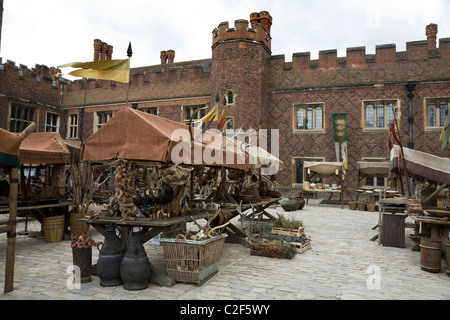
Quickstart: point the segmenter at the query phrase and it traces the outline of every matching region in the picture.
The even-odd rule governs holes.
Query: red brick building
[[[284,55],[271,55],[271,32],[272,18],[267,11],[250,14],[250,20],[236,20],[233,26],[223,22],[212,31],[212,59],[176,62],[174,50],[160,51],[161,64],[131,69],[130,84],[94,79],[70,81],[54,76],[58,70],[37,65],[32,69],[8,61],[0,65],[0,127],[19,132],[20,125],[31,120],[38,121],[39,131],[56,130],[67,140],[84,141],[129,101],[127,105],[178,121],[185,121],[193,112],[200,118],[205,111],[199,111],[200,107],[211,107],[218,102],[220,114],[225,103],[233,128],[256,128],[261,124],[262,128],[280,130],[280,157],[287,166],[278,175],[278,181],[285,187],[297,186],[302,183],[302,160],[336,161],[333,131],[332,114],[347,114],[348,156],[349,168],[347,178],[349,189],[356,185],[356,162],[365,159],[389,159],[387,148],[388,127],[394,116],[399,120],[400,138],[405,146],[444,157],[450,157],[450,149],[441,150],[439,138],[448,110],[450,99],[450,38],[437,39],[437,25],[431,24],[425,28],[426,40],[407,42],[405,52],[397,52],[395,44],[377,45],[375,54],[366,54],[365,47],[348,48],[346,57],[337,57],[337,50],[320,51],[318,60],[311,60],[309,52],[295,53],[291,62],[286,62]],[[113,47],[96,39],[94,43],[94,59],[111,59]],[[19,118],[18,107],[22,108]]]

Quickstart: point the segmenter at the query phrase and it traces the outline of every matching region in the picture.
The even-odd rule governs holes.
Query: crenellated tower
[[[222,109],[224,101],[227,105],[227,116],[234,116],[234,125],[235,129],[242,127],[247,130],[252,123],[253,128],[257,128],[261,120],[264,127],[264,110],[267,106],[267,88],[268,62],[271,56],[271,42],[270,29],[272,22],[272,18],[266,10],[259,13],[252,13],[250,17],[251,27],[248,20],[236,20],[234,27],[230,27],[228,22],[222,22],[212,33],[212,55],[211,78],[211,105],[219,103],[219,113]]]

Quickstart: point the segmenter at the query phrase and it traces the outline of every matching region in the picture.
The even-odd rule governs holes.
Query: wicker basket
[[[90,225],[85,222],[81,222],[77,220],[85,217],[85,213],[71,213],[70,216],[70,232],[71,238],[78,238],[81,234],[86,233],[87,233],[90,227]]]
[[[64,214],[59,216],[49,217],[43,218],[43,228],[46,241],[50,243],[54,242],[58,242],[62,241],[65,223],[65,218]]]
[[[167,269],[168,275],[173,276],[176,282],[194,283],[200,285],[204,283],[216,273],[217,273],[224,243],[227,235],[223,234],[206,240],[200,241],[181,239],[184,235],[179,234],[176,238],[161,238],[160,242],[163,248]]]

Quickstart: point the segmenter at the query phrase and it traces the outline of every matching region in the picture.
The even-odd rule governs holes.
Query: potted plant
[[[81,283],[86,283],[91,281],[92,263],[92,246],[96,244],[89,234],[84,233],[79,236],[72,238],[71,244],[73,260],[73,264],[80,268],[80,277]]]
[[[303,221],[301,220],[294,219],[293,217],[287,218],[283,216],[278,216],[278,218],[274,220],[272,227],[272,233],[276,234],[289,235],[294,235],[298,237],[300,237],[303,235],[304,231]]]
[[[360,201],[357,201],[358,210],[362,211],[366,211],[366,202],[364,201],[358,200]]]

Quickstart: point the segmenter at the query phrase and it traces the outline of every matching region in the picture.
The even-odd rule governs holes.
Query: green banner
[[[339,141],[343,142],[347,141],[347,133],[346,114],[344,113],[342,114],[333,114],[333,122],[334,136],[334,140],[335,142],[339,142]],[[341,138],[341,140],[338,139]]]

